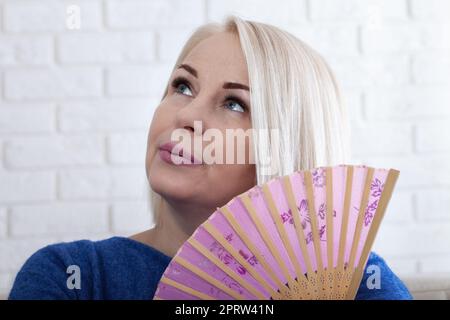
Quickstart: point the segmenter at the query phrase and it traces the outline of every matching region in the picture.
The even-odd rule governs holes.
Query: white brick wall
[[[286,1],[158,0],[39,0],[0,0],[0,296],[7,293],[18,269],[34,251],[50,243],[87,238],[95,240],[115,235],[129,235],[150,227],[152,223],[146,201],[146,180],[144,163],[148,127],[175,59],[188,35],[199,25],[209,21],[219,21],[228,13],[237,13],[243,17],[273,24],[292,32],[322,53],[335,71],[349,105],[353,131],[354,162],[364,161],[373,165],[399,168],[401,172],[398,184],[374,247],[399,274],[437,272],[450,272],[450,0],[290,0]],[[67,10],[71,5],[79,5],[81,17],[79,30],[68,23]]]

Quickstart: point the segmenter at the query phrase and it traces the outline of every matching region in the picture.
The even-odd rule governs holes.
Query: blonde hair
[[[223,24],[209,23],[198,27],[185,44],[175,64],[174,69],[199,42],[219,32],[231,32],[237,34],[247,63],[250,89],[251,113],[252,128],[259,133],[253,138],[253,145],[257,184],[262,184],[276,176],[286,175],[298,170],[303,170],[321,166],[328,166],[347,163],[350,159],[350,129],[346,106],[333,72],[322,56],[308,45],[290,33],[268,24],[242,19],[234,15],[228,15]],[[158,223],[157,211],[161,200],[160,195],[150,189],[150,204],[155,223]],[[279,169],[273,174],[264,173],[258,162],[268,158]],[[278,129],[279,137],[273,137],[272,128]],[[168,89],[167,83],[162,99],[166,96]],[[257,129],[270,129],[264,131]]]

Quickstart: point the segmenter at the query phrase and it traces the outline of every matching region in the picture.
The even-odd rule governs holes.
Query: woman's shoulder
[[[163,271],[170,261],[169,257],[149,246],[132,239],[123,237],[113,237],[95,241],[85,239],[68,242],[61,242],[48,245],[38,250],[29,257],[16,276],[8,299],[96,299],[121,298],[116,294],[133,295],[133,291],[122,290],[122,286],[127,286],[129,290],[139,289],[139,277],[145,274],[156,276]],[[118,289],[112,292],[109,288]]]
[[[355,299],[360,300],[410,300],[412,297],[407,287],[402,281],[391,269],[383,258],[375,252],[371,252],[367,261],[361,283]]]

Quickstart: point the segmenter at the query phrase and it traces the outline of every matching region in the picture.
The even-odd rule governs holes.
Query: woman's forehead
[[[184,59],[182,63],[190,66],[196,70],[199,78],[219,77],[225,81],[238,82],[248,85],[248,76],[247,65],[237,36],[228,32],[223,32],[204,39],[193,48]]]

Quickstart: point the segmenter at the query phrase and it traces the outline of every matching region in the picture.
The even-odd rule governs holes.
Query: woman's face
[[[234,148],[232,139],[227,139],[226,129],[232,129],[232,136],[238,134],[233,129],[243,129],[241,132],[251,128],[250,107],[250,96],[248,90],[223,85],[228,82],[237,83],[249,87],[246,63],[237,36],[231,33],[225,32],[207,38],[194,47],[181,64],[188,66],[176,69],[170,77],[168,92],[155,111],[149,131],[146,158],[146,173],[153,190],[171,201],[179,201],[194,204],[204,208],[215,208],[225,204],[233,197],[249,189],[256,184],[255,166],[251,160],[253,156],[250,139],[234,140]],[[182,142],[182,148],[195,155],[197,159],[203,157],[203,164],[187,165],[170,164],[162,159],[170,153],[160,151],[160,145],[169,141]],[[192,139],[171,139],[172,132],[185,128],[184,133]],[[217,159],[224,158],[222,163],[211,163],[211,159],[207,160],[208,155],[217,156],[222,153]],[[239,162],[236,155],[239,151],[245,156],[245,163]],[[231,164],[226,154],[234,151],[235,156]],[[219,134],[223,137],[223,147],[215,137]],[[204,149],[209,146],[208,152]]]

